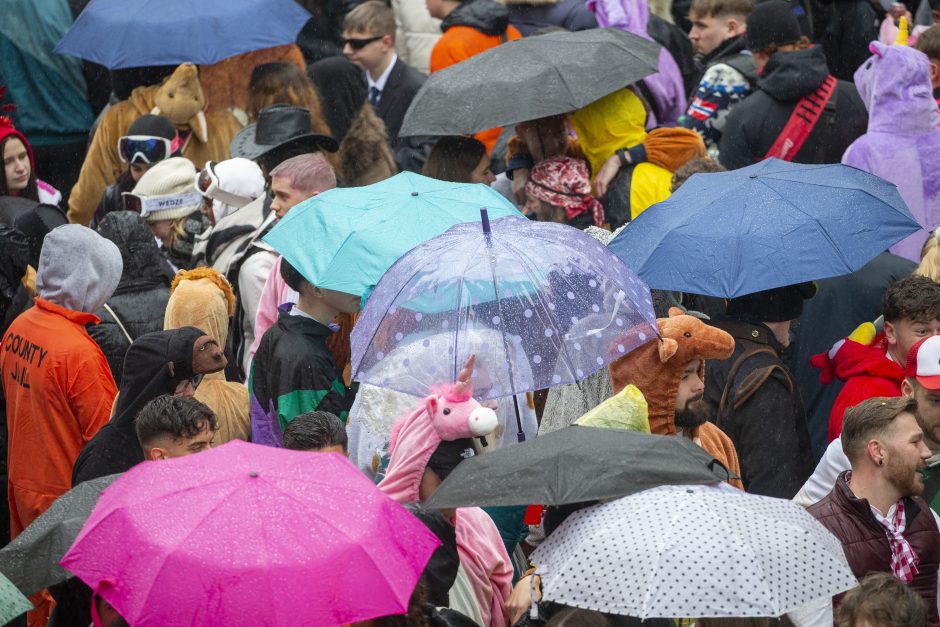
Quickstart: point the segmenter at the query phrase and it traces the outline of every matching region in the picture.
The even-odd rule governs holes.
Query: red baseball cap
[[[915,378],[923,387],[932,390],[940,390],[940,335],[933,335],[919,341],[909,350],[905,371],[906,376]]]

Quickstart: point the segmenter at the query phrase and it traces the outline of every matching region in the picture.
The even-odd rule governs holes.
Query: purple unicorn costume
[[[891,252],[916,262],[920,260],[921,249],[927,237],[927,230],[935,228],[940,221],[940,115],[932,94],[928,59],[923,53],[903,45],[890,45],[874,42],[870,47],[874,55],[857,70],[854,76],[855,83],[869,113],[868,131],[849,146],[842,159],[843,163],[877,175],[896,185],[914,217],[925,228],[891,247]]]
[[[666,48],[661,48],[659,55],[659,72],[643,79],[654,99],[659,115],[656,125],[665,126],[675,126],[679,117],[685,113],[688,104],[681,74],[675,60]],[[648,0],[588,0],[587,7],[595,12],[599,28],[613,27],[628,32],[652,41],[652,37],[647,32],[649,16]]]

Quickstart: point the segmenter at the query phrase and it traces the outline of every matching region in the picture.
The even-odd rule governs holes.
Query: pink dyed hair
[[[336,177],[332,167],[321,153],[309,153],[296,156],[284,161],[270,171],[270,178],[278,177],[287,179],[290,187],[304,194],[320,193],[336,187]]]

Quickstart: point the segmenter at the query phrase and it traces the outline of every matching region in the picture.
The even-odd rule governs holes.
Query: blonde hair
[[[940,227],[931,232],[922,249],[920,263],[914,272],[915,274],[927,277],[935,281],[940,282],[940,245]]]

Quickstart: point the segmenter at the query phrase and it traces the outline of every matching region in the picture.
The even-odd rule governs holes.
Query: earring
[[[883,466],[884,462],[884,461],[883,457],[882,459],[879,459],[878,464],[879,466]]]

